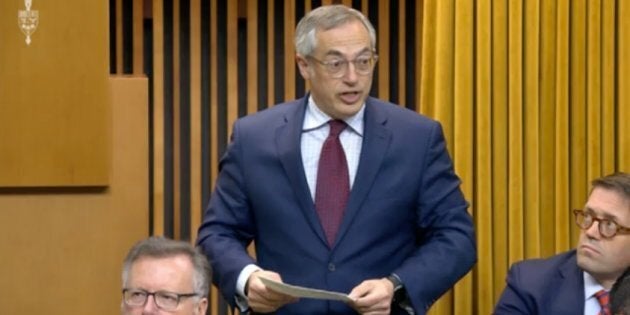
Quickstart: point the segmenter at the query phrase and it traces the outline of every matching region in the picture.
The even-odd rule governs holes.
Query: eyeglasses
[[[324,66],[327,72],[334,78],[340,78],[344,76],[347,72],[349,63],[353,63],[355,72],[360,75],[367,75],[371,74],[378,59],[378,56],[375,54],[370,54],[357,57],[353,60],[348,60],[340,58],[331,58],[323,61],[316,58],[312,56],[307,56],[308,58],[313,60]]]
[[[577,209],[572,211],[574,213],[577,226],[584,230],[589,229],[596,220],[598,223],[598,229],[600,234],[605,238],[611,238],[618,234],[630,234],[630,228],[622,226],[617,223],[613,220],[595,217],[592,213],[586,212],[582,210]]]
[[[200,295],[196,293],[188,293],[182,294],[165,291],[150,292],[140,289],[122,289],[124,303],[134,307],[143,306],[147,303],[148,296],[153,295],[156,306],[165,311],[172,311],[176,310],[181,299]]]

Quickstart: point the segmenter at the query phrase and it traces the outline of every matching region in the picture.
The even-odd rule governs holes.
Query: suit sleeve
[[[531,299],[523,287],[522,270],[521,265],[515,264],[510,269],[507,276],[506,285],[496,306],[493,314],[499,315],[504,314],[536,314],[535,308],[530,301]]]
[[[242,144],[239,134],[238,122],[233,129],[232,140],[220,162],[219,167],[220,171],[216,182],[216,186],[204,215],[203,221],[198,232],[197,244],[208,257],[212,268],[212,280],[218,287],[230,305],[235,306],[236,286],[238,276],[245,266],[255,263],[254,259],[247,254],[247,246],[251,243],[254,233],[254,226],[251,211],[245,190],[245,185],[240,165],[242,158],[241,148]]]
[[[452,162],[447,151],[441,126],[436,122],[431,130],[422,167],[422,178],[417,197],[417,249],[395,272],[402,279],[416,314],[424,314],[437,299],[449,289],[472,268],[477,258],[474,231],[472,220],[467,211],[468,205],[460,189],[460,180],[454,171]]]

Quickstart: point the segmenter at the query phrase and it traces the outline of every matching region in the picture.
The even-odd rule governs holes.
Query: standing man
[[[630,175],[626,173],[615,173],[593,181],[590,195],[583,209],[574,211],[576,222],[581,231],[576,249],[547,258],[522,261],[512,266],[507,277],[507,285],[495,309],[495,314],[536,314],[573,315],[577,314],[594,315],[599,314],[610,315],[609,291],[615,282],[630,265]]]
[[[122,315],[154,315],[161,314],[184,315],[205,315],[208,304],[207,298],[210,284],[210,268],[205,256],[186,242],[173,240],[161,237],[151,237],[135,244],[128,253],[123,266],[122,280],[123,284],[121,310]]]
[[[298,24],[295,37],[296,58],[300,73],[309,84],[310,93],[304,97],[238,120],[233,127],[232,140],[220,163],[220,171],[214,192],[199,231],[198,242],[210,259],[213,270],[213,281],[231,305],[257,313],[296,314],[424,314],[432,304],[473,266],[476,260],[476,249],[472,222],[448,153],[440,124],[407,109],[369,97],[374,67],[377,61],[375,30],[365,16],[358,11],[341,5],[319,7],[306,15]],[[347,303],[309,299],[298,300],[264,287],[261,277],[296,285],[348,293],[354,302]],[[254,240],[256,257],[248,256],[247,247]]]

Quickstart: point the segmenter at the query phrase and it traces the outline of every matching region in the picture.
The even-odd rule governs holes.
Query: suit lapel
[[[366,101],[366,106],[364,115],[364,135],[357,173],[354,182],[350,195],[350,197],[337,238],[335,245],[341,240],[349,228],[352,222],[366,198],[373,184],[390,142],[391,133],[385,126],[387,118],[382,109],[378,108],[383,105],[378,103],[373,99],[369,97]]]
[[[575,251],[573,251],[571,258],[567,260],[558,270],[559,276],[558,286],[556,288],[557,295],[552,297],[550,300],[550,307],[549,311],[555,314],[584,314],[584,287],[582,270],[577,265]]]
[[[295,107],[286,113],[284,123],[277,127],[275,134],[278,155],[286,175],[291,184],[300,208],[303,212],[312,228],[322,241],[327,244],[326,238],[315,209],[306,178],[301,156],[301,148],[300,144],[304,115],[308,100],[308,95],[287,106]]]

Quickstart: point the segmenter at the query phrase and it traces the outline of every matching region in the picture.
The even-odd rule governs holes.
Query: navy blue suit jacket
[[[229,303],[234,306],[237,276],[247,264],[256,264],[264,269],[278,272],[286,283],[347,293],[364,280],[384,277],[394,272],[402,279],[417,314],[424,314],[427,308],[472,267],[476,260],[476,249],[471,218],[466,210],[467,204],[459,188],[460,182],[454,171],[439,123],[401,107],[371,98],[366,99],[364,132],[362,150],[354,183],[335,244],[329,248],[310,194],[301,158],[300,138],[308,96],[237,120],[233,127],[232,140],[220,163],[220,171],[215,188],[198,234],[198,243],[209,257],[213,271],[213,280]],[[343,303],[308,299],[278,309],[277,314],[354,314],[353,310]],[[254,240],[256,259],[247,254],[246,248]]]
[[[507,277],[507,284],[496,306],[494,314],[539,314],[570,315],[583,314],[585,302],[583,272],[577,265],[575,249],[546,259],[526,260],[515,264],[511,267]]]

